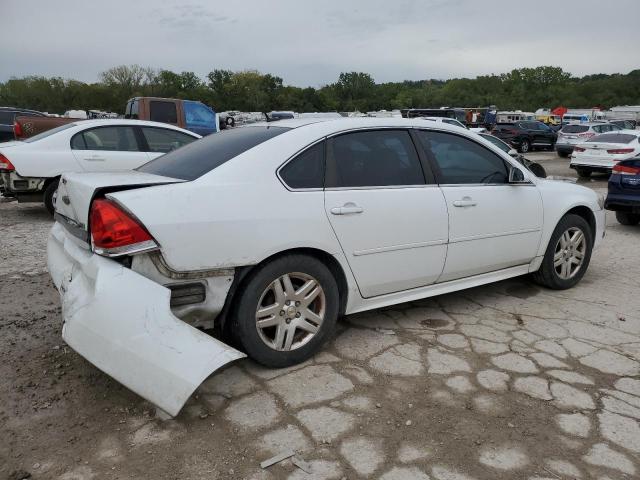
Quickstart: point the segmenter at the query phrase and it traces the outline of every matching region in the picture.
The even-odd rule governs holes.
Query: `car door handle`
[[[476,206],[477,202],[473,201],[470,197],[463,197],[463,199],[459,200],[453,201],[453,205],[456,207],[467,207]]]
[[[363,213],[364,209],[351,202],[349,202],[342,205],[344,206],[331,208],[330,212],[334,215],[343,215],[356,214]]]
[[[85,157],[84,160],[89,161],[105,161],[106,159],[107,158],[102,156],[96,155],[94,155],[90,157]]]

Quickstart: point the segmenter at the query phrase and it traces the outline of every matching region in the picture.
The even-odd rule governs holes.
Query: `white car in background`
[[[571,123],[563,126],[558,132],[555,147],[557,154],[561,157],[567,157],[571,155],[576,145],[580,144],[597,135],[620,130],[617,125],[605,122],[584,122],[582,123]]]
[[[601,173],[611,173],[613,167],[619,162],[640,155],[640,130],[620,130],[593,136],[588,140],[575,146],[571,157],[570,168],[575,169],[579,176],[585,178],[590,176],[592,172]]]
[[[270,367],[283,367],[304,361],[316,353],[332,335],[339,316],[433,296],[531,273],[539,283],[558,290],[574,286],[587,271],[592,250],[604,236],[603,198],[591,190],[575,184],[539,179],[501,149],[465,129],[415,118],[348,118],[315,122],[296,119],[239,128],[205,138],[158,158],[131,172],[63,174],[56,204],[56,220],[48,240],[48,269],[62,299],[64,341],[92,363],[169,414],[175,416],[196,387],[215,370],[245,354],[202,331],[216,326],[253,360]]]
[[[0,177],[4,195],[17,197],[19,202],[28,201],[43,202],[49,211],[53,213],[53,199],[61,173],[69,172],[106,172],[133,169],[161,155],[201,138],[198,134],[163,123],[133,120],[85,120],[66,124],[24,140],[0,144]]]

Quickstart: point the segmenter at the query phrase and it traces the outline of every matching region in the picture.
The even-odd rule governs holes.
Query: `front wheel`
[[[579,177],[582,178],[589,178],[591,175],[591,170],[584,168],[577,168],[576,170]]]
[[[521,154],[522,153],[527,153],[529,152],[531,148],[531,144],[529,140],[525,139],[521,142],[519,150]]]
[[[585,274],[590,261],[593,244],[593,237],[590,226],[584,218],[573,214],[568,214],[563,217],[556,227],[551,237],[540,268],[534,275],[534,281],[552,289],[566,289],[575,286]]]
[[[636,225],[640,222],[640,214],[635,214],[624,212],[616,211],[616,218],[619,223],[623,225],[627,225],[631,226]]]
[[[278,368],[290,366],[302,362],[312,356],[334,332],[339,309],[339,295],[337,283],[330,270],[319,260],[310,256],[294,254],[278,258],[264,265],[251,275],[244,287],[235,311],[234,326],[236,336],[249,357],[266,366]]]

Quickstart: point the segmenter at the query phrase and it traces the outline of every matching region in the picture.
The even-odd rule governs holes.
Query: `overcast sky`
[[[0,0],[0,82],[14,76],[35,75],[58,76],[92,82],[97,80],[99,72],[119,64],[137,64],[176,71],[193,71],[202,77],[215,68],[235,70],[253,69],[283,77],[285,85],[318,86],[335,81],[341,71],[366,71],[378,82],[457,77],[506,72],[517,67],[555,65],[575,74],[627,72],[640,67],[640,0],[536,0],[528,3],[517,0],[191,0]]]

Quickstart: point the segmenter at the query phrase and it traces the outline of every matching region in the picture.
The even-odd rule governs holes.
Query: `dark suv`
[[[535,147],[541,147],[553,150],[557,139],[557,134],[550,127],[543,123],[538,121],[520,121],[512,123],[500,123],[493,129],[492,134],[518,149],[519,152],[526,153]]]
[[[14,120],[16,116],[46,116],[42,113],[37,111],[26,109],[10,107],[0,107],[0,142],[15,140],[13,127],[14,125]]]

